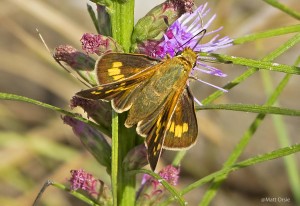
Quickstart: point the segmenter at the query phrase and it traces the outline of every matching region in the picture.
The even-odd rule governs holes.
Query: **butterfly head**
[[[189,65],[190,63],[190,67],[191,69],[195,67],[196,66],[197,58],[197,54],[193,49],[189,47],[185,47],[183,50],[177,53],[177,56],[181,56],[184,60],[188,62]]]

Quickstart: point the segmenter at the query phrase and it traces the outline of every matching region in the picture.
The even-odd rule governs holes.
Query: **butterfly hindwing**
[[[194,108],[193,97],[190,92],[188,86],[185,86],[182,93],[176,93],[172,96],[171,101],[167,102],[165,106],[163,106],[161,111],[156,117],[147,122],[143,121],[138,124],[138,131],[147,135],[146,144],[148,152],[148,160],[153,171],[155,169],[158,160],[161,154],[162,148],[176,150],[187,148],[191,146],[195,143],[197,136],[198,130],[195,112]]]
[[[173,113],[167,129],[164,141],[163,148],[174,150],[178,150],[191,147],[195,142],[197,138],[198,132],[198,128],[197,121],[195,113],[193,97],[187,85],[179,99]]]
[[[157,119],[154,122],[154,126],[153,124],[152,128],[146,138],[146,144],[148,155],[148,159],[151,169],[154,171],[156,167],[159,158],[161,154],[164,142],[164,134],[166,130],[168,116],[168,112],[164,111],[159,114]]]

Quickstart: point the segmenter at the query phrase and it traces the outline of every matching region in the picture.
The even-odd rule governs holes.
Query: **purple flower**
[[[175,167],[171,165],[169,165],[167,166],[159,172],[159,175],[169,183],[172,185],[177,185],[179,177],[180,169]]]
[[[177,10],[179,10],[179,13],[183,13],[187,12],[192,13],[193,8],[194,4],[194,0],[170,0],[166,2],[165,2],[164,6],[167,7],[170,5],[170,7],[174,7]]]
[[[110,37],[108,37],[98,34],[96,35],[88,33],[85,33],[80,40],[82,44],[82,49],[87,53],[100,55],[111,52],[123,52],[123,51],[120,45],[118,45],[116,41]]]
[[[173,166],[171,165],[169,165],[164,168],[158,173],[160,177],[166,181],[170,184],[175,186],[176,185],[177,185],[179,177],[180,169]],[[144,174],[142,180],[142,185],[148,182],[151,182],[153,186],[154,190],[157,190],[158,186],[159,186],[161,185],[160,181],[153,178],[149,175],[148,174]]]
[[[154,52],[150,55],[156,58],[162,59],[168,56],[174,57],[178,52],[183,51],[184,48],[188,47],[192,48],[196,52],[213,52],[219,49],[231,46],[233,41],[228,37],[219,38],[218,32],[223,28],[221,27],[213,31],[209,31],[208,28],[216,17],[216,13],[210,18],[208,19],[207,23],[204,23],[204,19],[211,10],[206,8],[208,3],[201,5],[192,13],[185,13],[172,24],[165,33],[164,36],[163,41],[156,45]],[[203,62],[197,61],[196,67],[193,69],[217,76],[225,77],[227,75],[223,73],[218,69],[213,67],[205,64]],[[200,40],[204,37],[209,36],[214,35],[209,42],[204,43],[200,43]]]
[[[87,53],[91,53],[91,54],[95,53],[99,53],[99,47],[102,46],[107,47],[108,43],[107,41],[103,40],[102,41],[101,35],[96,35],[88,33],[85,33],[80,40],[82,44],[82,49]]]
[[[71,178],[69,179],[71,186],[70,185],[71,190],[76,190],[81,189],[87,191],[90,195],[97,194],[98,194],[97,189],[98,183],[99,183],[97,179],[94,178],[92,174],[86,172],[82,169],[78,169],[80,170],[71,170]]]
[[[142,199],[146,197],[147,200],[153,200],[154,202],[159,200],[166,194],[164,193],[165,189],[160,182],[163,180],[158,180],[147,174],[144,174],[141,182],[141,186],[137,194],[139,194],[136,196]],[[158,173],[162,179],[166,181],[170,184],[175,186],[178,182],[179,177],[180,169],[175,167],[171,165],[169,165],[164,168]],[[147,194],[146,191],[150,191]],[[139,196],[142,194],[144,196]],[[152,186],[152,187],[149,186],[153,185]]]

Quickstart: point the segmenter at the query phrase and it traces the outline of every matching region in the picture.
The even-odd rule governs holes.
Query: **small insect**
[[[136,132],[147,139],[145,141],[148,152],[148,159],[151,169],[154,171],[160,156],[163,149],[178,150],[190,148],[195,143],[198,133],[198,129],[194,106],[194,99],[187,84],[190,73],[197,61],[197,55],[192,48],[186,47],[183,51],[172,58],[167,58],[163,60],[158,60],[142,54],[110,53],[105,55],[98,60],[95,67],[100,85],[96,87],[78,92],[77,96],[89,99],[100,99],[110,101],[111,99],[113,108],[118,114],[128,110],[128,115],[124,125],[128,128],[137,125]]]

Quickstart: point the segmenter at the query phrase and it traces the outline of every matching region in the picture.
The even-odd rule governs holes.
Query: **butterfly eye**
[[[170,25],[168,19],[168,17],[166,16],[164,16],[163,19],[165,23],[169,28]]]
[[[180,50],[176,52],[176,56],[180,55],[184,52]]]

